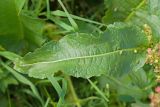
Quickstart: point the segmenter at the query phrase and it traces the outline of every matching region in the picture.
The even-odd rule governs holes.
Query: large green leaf
[[[160,19],[160,0],[134,0],[136,1],[128,0],[122,0],[120,1],[116,0],[108,1],[110,0],[105,0],[105,4],[107,9],[106,14],[103,18],[104,23],[112,23],[116,21],[123,21],[131,23],[142,27],[143,25],[148,24],[151,28],[152,36],[152,40],[151,42],[155,44],[156,43],[160,41],[160,30],[159,32],[160,25],[159,27]],[[132,3],[133,2],[135,3]]]
[[[160,41],[160,30],[159,32],[160,27],[159,22],[160,24],[160,0],[148,0],[148,4],[146,5],[147,9],[146,9],[139,11],[136,12],[136,17],[133,18],[134,22],[132,23],[139,25],[141,25],[148,24],[152,31],[151,30],[152,34],[152,41],[154,44]]]
[[[106,84],[109,84],[110,88],[112,91],[116,91],[117,93],[117,97],[121,97],[119,98],[124,101],[122,97],[121,99],[122,95],[124,98],[124,96],[128,96],[132,98],[127,100],[131,100],[138,99],[146,98],[147,96],[147,92],[141,89],[134,84],[133,86],[132,80],[134,83],[134,81],[129,78],[127,74],[126,76],[125,76],[122,78],[115,78],[111,76],[103,76],[99,77],[99,80],[101,87],[105,87]]]
[[[148,6],[150,14],[160,16],[160,0],[147,0],[149,1]]]
[[[160,24],[160,0],[149,0],[149,4],[148,5],[150,14],[149,12],[149,15],[146,15],[142,13],[143,14],[139,15],[141,18],[142,19],[143,18],[146,22],[147,23],[149,24],[152,30],[153,38],[153,39],[155,42],[159,42],[160,40],[160,30],[159,32],[160,27],[159,22]]]
[[[43,21],[36,18],[30,17],[26,15],[28,14],[23,14],[23,12],[21,12],[23,6],[25,2],[25,0],[1,0],[0,3],[0,14],[1,12],[0,19],[0,45],[1,45],[5,48],[13,51],[13,50],[15,51],[21,48],[22,48],[23,45],[21,44],[25,44],[27,43],[23,41],[25,41],[29,42],[31,44],[38,46],[44,42],[44,40],[42,37],[42,29],[44,24]]]
[[[24,39],[29,47],[33,48],[39,46],[43,45],[41,44],[44,43],[45,39],[44,40],[42,33],[43,35],[43,30],[45,23],[40,19],[31,17],[24,14],[21,15],[22,24],[23,22],[24,36],[25,36]]]
[[[143,6],[143,5],[145,2],[145,0],[105,0],[105,5],[107,9],[106,13],[105,11],[105,16],[103,18],[103,22],[107,24],[110,23],[112,23],[116,21],[123,21],[127,19],[127,17],[130,17],[131,13],[132,15],[134,11],[142,6]]]
[[[122,97],[127,96],[129,96],[133,98],[132,100],[139,99],[147,98],[149,93],[150,93],[151,89],[152,88],[148,88],[146,87],[150,86],[150,81],[151,79],[147,77],[146,72],[142,69],[138,69],[140,70],[130,72],[129,74],[124,75],[124,76],[119,78],[115,78],[111,76],[108,76],[104,75],[98,78],[100,85],[101,88],[105,88],[106,84],[109,84],[110,88],[112,91],[115,90],[117,91],[117,96],[121,97],[124,96]],[[120,99],[123,100],[123,99],[124,98]]]
[[[18,11],[15,3],[15,0],[1,0],[0,3],[0,14],[1,12],[0,19],[0,26],[1,24],[0,31],[0,44],[4,45],[4,47],[8,47],[5,45],[7,45],[6,43],[10,44],[10,46],[14,46],[18,44],[16,43],[21,40],[24,36],[22,28],[22,24],[21,23],[18,15]]]
[[[112,25],[108,26],[108,29],[102,34],[94,36],[89,34],[81,33],[77,33],[68,35],[63,38],[57,42],[50,42],[43,46],[42,48],[38,49],[32,53],[29,53],[22,58],[18,59],[15,63],[15,69],[21,72],[26,73],[33,77],[40,78],[45,78],[49,75],[53,75],[60,70],[66,74],[78,77],[88,78],[94,76],[98,76],[102,74],[107,74],[117,76],[119,76],[130,71],[135,70],[139,68],[144,65],[145,59],[145,52],[144,50],[148,43],[146,36],[142,31],[142,30],[137,27],[119,23]]]

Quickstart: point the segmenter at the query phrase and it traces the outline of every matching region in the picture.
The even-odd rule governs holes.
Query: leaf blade
[[[108,27],[104,34],[97,36],[81,33],[78,35],[74,34],[66,36],[58,42],[51,42],[45,45],[41,48],[32,53],[27,54],[25,57],[17,61],[18,63],[15,62],[15,69],[23,72],[29,74],[29,76],[40,78],[46,78],[47,75],[53,75],[55,72],[62,71],[67,74],[77,77],[89,78],[93,76],[98,76],[106,73],[112,75],[119,76],[132,70],[135,70],[144,65],[145,59],[145,54],[144,49],[148,44],[147,38],[141,30],[135,27],[122,24],[116,24]],[[120,69],[120,72],[117,71]]]

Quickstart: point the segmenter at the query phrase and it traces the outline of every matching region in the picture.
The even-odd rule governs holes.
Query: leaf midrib
[[[70,60],[83,59],[88,58],[101,57],[107,55],[118,53],[122,52],[122,55],[124,51],[133,51],[134,54],[134,50],[139,50],[143,48],[130,48],[128,49],[123,49],[110,52],[102,54],[91,55],[89,56],[76,57],[64,59],[51,61],[43,62],[38,62],[30,64],[25,64],[19,65],[25,67],[26,66],[30,66],[40,64],[45,64],[56,63]],[[135,54],[137,54],[136,52]]]

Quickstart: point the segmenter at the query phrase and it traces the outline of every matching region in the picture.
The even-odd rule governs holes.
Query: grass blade
[[[1,61],[0,60],[0,64],[5,68],[12,74],[14,75],[17,80],[24,84],[29,85],[31,89],[37,98],[38,100],[39,98],[39,100],[43,106],[44,104],[44,103],[38,92],[38,91],[32,82],[17,72],[13,69],[11,68],[3,62]]]

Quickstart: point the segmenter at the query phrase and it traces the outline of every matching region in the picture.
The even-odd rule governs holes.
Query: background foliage
[[[5,107],[88,107],[160,107],[160,43],[159,45],[160,37],[160,0],[77,0],[0,0],[0,7],[0,76],[0,106]]]

